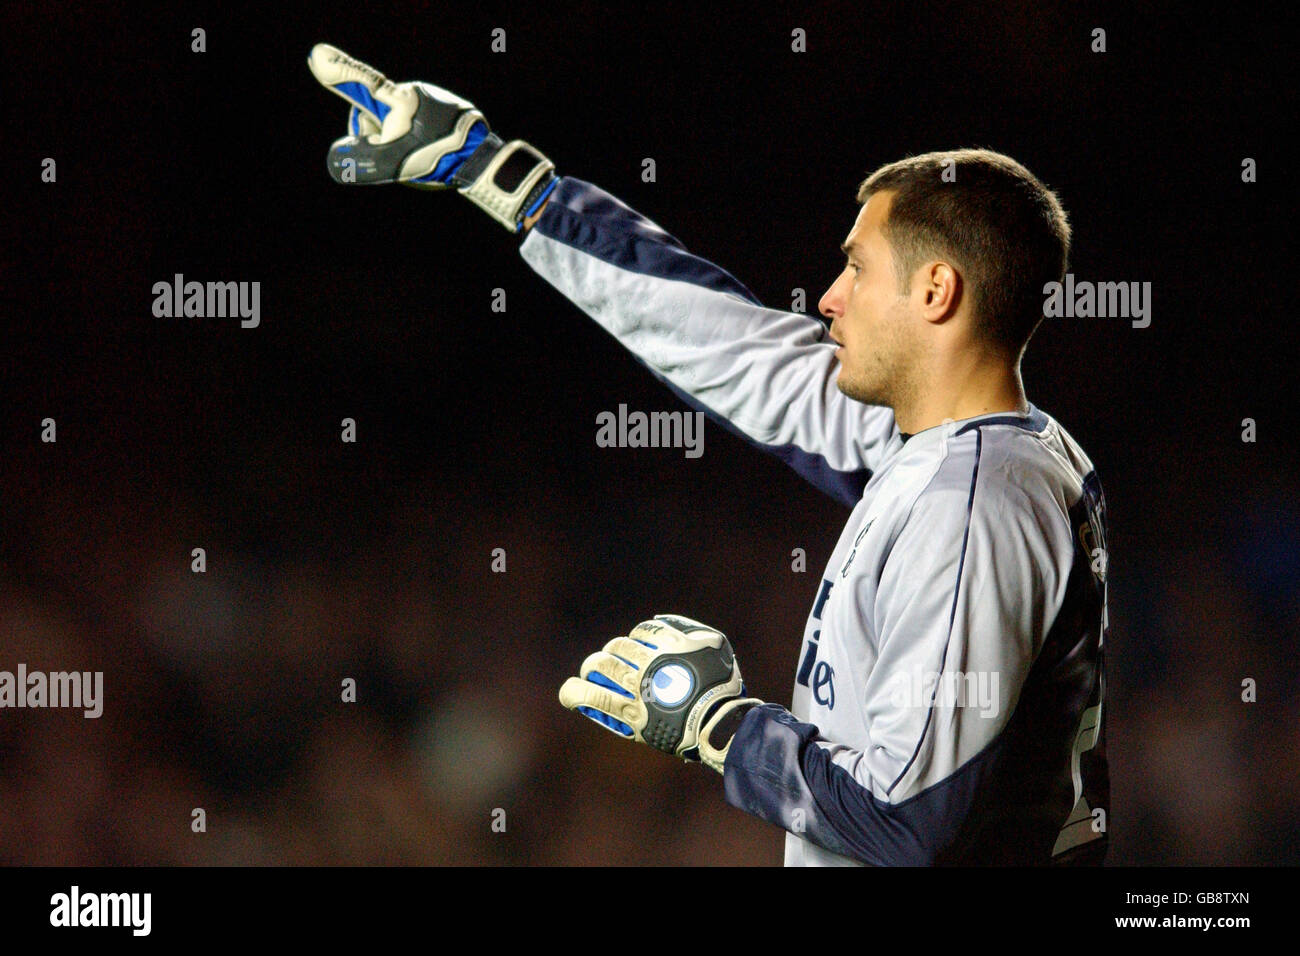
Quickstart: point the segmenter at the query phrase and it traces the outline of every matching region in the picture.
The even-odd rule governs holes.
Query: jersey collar
[[[1025,413],[998,412],[957,420],[945,420],[939,424],[910,435],[897,431],[900,442],[910,449],[919,442],[923,444],[940,439],[945,436],[955,436],[980,427],[994,425],[1009,425],[1037,433],[1042,432],[1047,426],[1048,416],[1029,402],[1028,409]]]

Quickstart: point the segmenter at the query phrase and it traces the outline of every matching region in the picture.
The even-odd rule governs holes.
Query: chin
[[[866,387],[859,383],[855,383],[851,378],[847,380],[842,369],[836,381],[836,385],[839,391],[849,398],[862,403],[873,405],[886,405],[878,390]]]

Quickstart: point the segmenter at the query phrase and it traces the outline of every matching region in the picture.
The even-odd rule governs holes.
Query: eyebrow
[[[849,243],[842,243],[840,247],[842,252],[847,256],[852,256],[859,248],[856,243]]]

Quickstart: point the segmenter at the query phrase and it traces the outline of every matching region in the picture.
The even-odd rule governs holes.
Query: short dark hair
[[[884,231],[893,249],[901,290],[906,290],[914,270],[936,255],[951,259],[968,281],[979,332],[988,343],[1019,356],[1043,317],[1044,284],[1063,280],[1069,257],[1071,230],[1059,198],[1014,158],[986,149],[961,149],[915,155],[883,166],[871,173],[858,189],[857,201],[864,204],[873,193],[894,192]]]

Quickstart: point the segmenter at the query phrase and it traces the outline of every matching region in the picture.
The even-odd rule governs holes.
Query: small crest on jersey
[[[874,517],[864,525],[854,540],[853,546],[841,569],[840,576],[842,580],[847,576],[849,569],[855,558],[860,544],[874,522]]]

